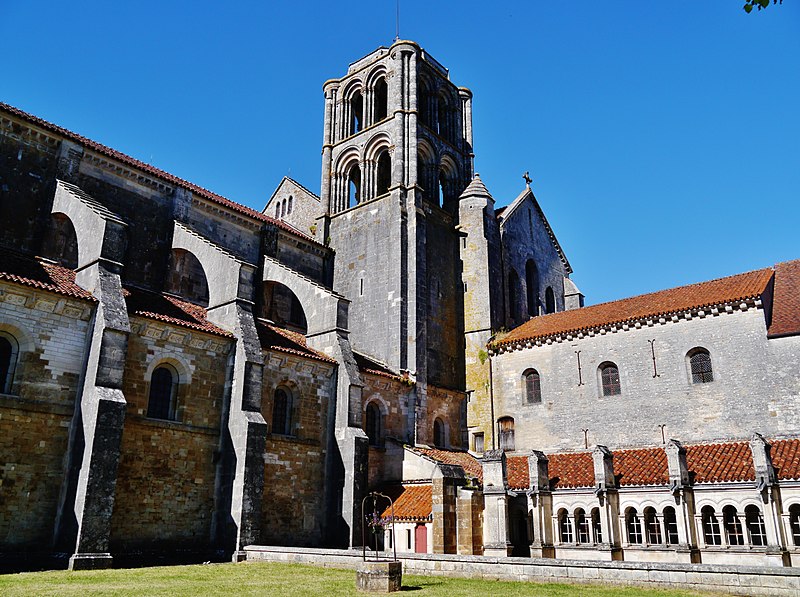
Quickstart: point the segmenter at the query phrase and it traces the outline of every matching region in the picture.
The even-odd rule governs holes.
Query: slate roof
[[[432,520],[432,486],[428,484],[404,484],[383,487],[380,492],[390,497],[394,503],[394,520],[400,522],[426,522]],[[381,514],[381,518],[389,518],[392,513],[391,507],[387,507]]]
[[[0,249],[0,280],[40,289],[79,299],[96,302],[96,298],[92,294],[75,283],[75,271],[40,258],[35,258],[5,249]]]
[[[775,275],[773,308],[771,321],[768,331],[768,337],[776,337],[800,334],[800,259],[786,262],[775,265]]]
[[[158,293],[136,288],[129,287],[122,290],[129,314],[156,320],[163,322],[220,336],[232,338],[232,333],[217,326],[207,320],[207,312],[204,307],[182,300],[174,296]]]
[[[107,157],[118,161],[126,165],[161,179],[169,183],[188,190],[203,198],[251,218],[272,224],[303,239],[316,245],[323,246],[317,241],[284,222],[271,217],[256,210],[244,206],[206,189],[97,142],[23,111],[13,106],[0,102],[0,109],[43,129],[62,136]]]
[[[309,347],[303,334],[278,327],[264,320],[256,320],[256,328],[262,348],[296,355],[332,364],[336,364],[335,360],[321,352]]]
[[[521,341],[579,332],[610,325],[655,318],[707,307],[757,298],[763,293],[773,274],[772,267],[732,276],[595,305],[532,318],[492,344],[498,347]]]

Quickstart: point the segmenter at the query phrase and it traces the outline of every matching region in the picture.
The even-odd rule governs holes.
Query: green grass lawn
[[[243,595],[275,595],[281,597],[318,595],[323,597],[355,594],[355,571],[291,564],[265,563],[242,563],[161,567],[78,572],[57,571],[0,575],[0,596],[24,595],[28,597],[49,595],[66,596],[107,595],[228,595],[232,597]],[[573,595],[584,597],[636,597],[640,596],[669,597],[697,596],[703,594],[691,591],[645,589],[630,587],[505,582],[405,575],[403,579],[403,590],[417,597],[479,595],[559,597]]]

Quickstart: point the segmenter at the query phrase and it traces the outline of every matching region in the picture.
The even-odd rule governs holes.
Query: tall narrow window
[[[511,417],[503,417],[498,420],[498,425],[500,444],[500,449],[504,451],[512,451],[515,449],[514,426],[514,419]]]
[[[789,518],[792,541],[794,546],[800,546],[800,504],[794,504],[789,507]]]
[[[438,417],[434,422],[434,445],[437,447],[445,447],[446,440],[445,439],[445,428],[443,422]]]
[[[765,525],[761,510],[758,506],[750,505],[745,508],[745,518],[751,545],[756,546],[767,546],[767,541]]]
[[[645,528],[648,545],[660,545],[662,542],[661,526],[654,508],[649,507],[644,510]]]
[[[354,164],[350,169],[348,173],[348,182],[347,186],[348,194],[348,207],[353,207],[361,201],[361,182],[360,169],[358,165]]]
[[[688,353],[692,380],[692,383],[698,384],[701,383],[708,383],[714,380],[711,360],[709,352],[705,349],[701,348],[696,348]]]
[[[291,395],[287,388],[277,388],[274,394],[272,421],[272,433],[280,435],[291,435]]]
[[[18,357],[18,344],[13,336],[5,333],[0,333],[0,393],[10,393],[12,389],[14,374]]]
[[[566,510],[561,509],[558,514],[559,535],[561,543],[573,543],[573,533],[572,522]]]
[[[578,508],[574,514],[578,543],[585,544],[590,543],[590,525],[589,521],[586,517],[583,509]]]
[[[599,544],[603,542],[601,521],[599,508],[593,508],[591,512],[591,516],[593,536],[593,540],[595,544]]]
[[[519,277],[516,271],[512,268],[509,272],[508,277],[508,314],[513,324],[516,324],[519,312],[518,307],[518,297]]]
[[[744,536],[736,508],[730,505],[723,508],[723,526],[728,544],[734,546],[744,545]]]
[[[382,445],[382,425],[380,408],[375,402],[371,402],[367,405],[366,414],[366,432],[371,446],[378,446]]]
[[[176,420],[176,402],[178,379],[178,374],[173,368],[167,365],[159,365],[151,375],[147,417],[166,420]]]
[[[719,522],[717,516],[713,507],[709,506],[702,507],[701,513],[703,532],[705,543],[710,546],[717,546],[721,545],[721,536]]]
[[[542,402],[541,387],[540,376],[537,370],[532,369],[524,372],[525,392],[525,401],[530,404]]]
[[[669,506],[664,509],[663,514],[665,529],[667,543],[671,545],[677,545],[679,541],[677,521],[675,510],[673,507]]]
[[[355,134],[361,131],[363,127],[363,97],[360,91],[356,91],[353,95],[350,101],[351,118],[350,125],[350,135]]]
[[[376,191],[377,197],[388,193],[391,183],[391,159],[388,151],[383,151],[377,161],[377,170]]]
[[[376,81],[374,89],[375,107],[374,116],[375,122],[379,122],[387,117],[388,111],[388,88],[385,78],[381,77]]]
[[[613,363],[607,362],[600,365],[600,373],[603,396],[619,395],[621,392],[621,385],[618,367]]]
[[[548,286],[545,292],[545,307],[547,313],[553,313],[556,311],[554,291],[553,291],[552,287]]]
[[[537,268],[533,259],[529,259],[526,263],[526,287],[527,309],[529,315],[534,316],[538,315],[539,278]]]
[[[484,432],[474,433],[474,452],[479,453],[483,453],[485,448],[484,447]]]
[[[626,512],[626,523],[628,534],[628,542],[631,544],[642,544],[643,542],[642,524],[638,512],[633,508],[629,508]]]
[[[287,215],[291,214],[293,207],[293,198],[291,195],[288,197],[287,210]]]

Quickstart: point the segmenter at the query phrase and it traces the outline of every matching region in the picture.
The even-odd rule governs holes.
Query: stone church
[[[577,558],[798,565],[800,551],[800,261],[586,308],[569,262],[528,183],[508,206],[500,209],[474,169],[471,91],[452,82],[448,70],[414,42],[399,41],[351,63],[342,78],[326,81],[320,195],[285,177],[260,213],[7,104],[0,110],[0,565],[93,568],[139,562],[244,558],[257,545],[353,547],[362,544],[362,499],[374,489],[393,497],[393,531],[371,547],[398,551]]]

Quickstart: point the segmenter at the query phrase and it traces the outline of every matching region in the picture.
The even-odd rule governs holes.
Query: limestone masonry
[[[290,178],[283,179],[260,213],[11,106],[0,104],[0,567],[95,568],[134,562],[240,559],[260,545],[341,548],[356,546],[421,553],[780,566],[799,565],[800,552],[800,261],[586,308],[570,264],[528,183],[508,206],[500,209],[473,167],[472,91],[454,84],[447,69],[414,42],[398,41],[350,64],[342,78],[326,81],[320,196]],[[362,498],[375,488],[395,501],[371,515],[394,518],[390,532],[374,533],[361,516]]]

